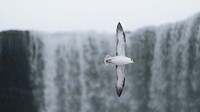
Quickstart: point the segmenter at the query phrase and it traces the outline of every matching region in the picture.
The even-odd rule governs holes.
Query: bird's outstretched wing
[[[121,96],[125,83],[125,65],[120,65],[122,66],[117,65],[116,68],[117,83],[116,86],[116,91],[119,97]]]
[[[116,32],[117,42],[116,51],[116,55],[126,56],[125,55],[125,49],[126,39],[125,34],[121,25],[120,22],[119,22],[117,26]]]

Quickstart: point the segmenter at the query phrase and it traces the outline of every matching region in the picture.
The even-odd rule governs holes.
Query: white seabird
[[[126,56],[125,50],[126,46],[126,39],[124,31],[120,23],[120,21],[117,26],[116,32],[117,40],[116,52],[116,56],[112,57],[108,55],[104,58],[104,62],[106,66],[108,64],[106,63],[111,63],[116,64],[116,74],[117,78],[116,91],[119,97],[121,96],[125,83],[125,65],[127,64],[134,63],[134,62],[131,58],[127,57]]]

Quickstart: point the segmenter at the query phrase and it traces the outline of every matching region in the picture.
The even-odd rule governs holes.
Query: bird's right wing
[[[117,65],[116,68],[117,82],[116,87],[116,91],[119,97],[120,97],[124,87],[125,83],[125,65],[119,65],[121,66]]]
[[[125,56],[125,49],[126,39],[125,34],[121,25],[120,22],[119,22],[117,26],[116,32],[117,40],[116,53],[117,57],[118,55]]]

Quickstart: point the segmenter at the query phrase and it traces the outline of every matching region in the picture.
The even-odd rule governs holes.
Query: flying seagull
[[[116,92],[118,95],[120,97],[122,93],[125,83],[125,65],[127,64],[134,63],[134,62],[131,58],[127,57],[126,56],[125,50],[126,46],[126,39],[124,31],[120,23],[120,21],[117,26],[116,33],[117,40],[116,51],[116,56],[114,56],[112,57],[108,55],[104,58],[104,62],[106,66],[109,63],[116,64],[116,73],[117,81],[116,88]]]

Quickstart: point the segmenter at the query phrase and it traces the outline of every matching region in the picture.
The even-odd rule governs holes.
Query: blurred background
[[[174,1],[170,0],[153,0],[149,1],[141,0],[126,0],[122,1],[112,0],[108,1],[104,0],[98,1],[87,0],[83,1],[75,0],[71,1],[65,0],[11,0],[0,0],[0,102],[0,112],[199,112],[200,110],[200,6],[200,2],[196,0],[178,0]],[[126,65],[126,83],[121,97],[118,97],[115,91],[116,77],[115,65],[105,66],[103,62],[104,57],[108,54],[114,57],[116,46],[116,40],[115,33],[117,22],[121,22],[126,34],[127,44],[127,56],[131,57],[135,60],[135,64]]]

